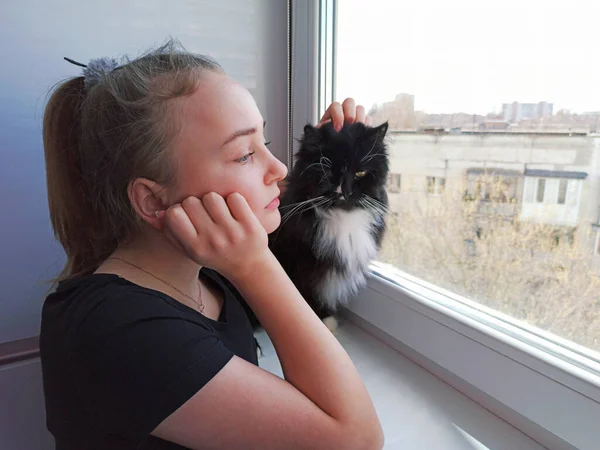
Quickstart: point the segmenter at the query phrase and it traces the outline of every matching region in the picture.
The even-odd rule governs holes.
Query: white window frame
[[[600,355],[559,337],[527,325],[388,266],[373,262],[371,276],[366,290],[341,312],[345,317],[365,328],[439,377],[545,446],[554,448],[597,449],[600,441]],[[294,12],[311,10],[305,16],[314,18],[306,29],[297,28],[295,39],[301,42],[312,39],[319,24],[318,11],[328,7],[335,9],[336,0],[321,0],[315,3],[293,0]],[[309,97],[320,100],[328,103],[335,91],[334,85],[325,92],[304,92],[305,98]],[[320,37],[335,41],[334,20],[329,22],[328,29],[319,29]],[[318,69],[319,64],[314,64],[309,78],[324,78]],[[319,45],[312,45],[315,55],[307,60],[318,61]],[[335,59],[335,45],[329,55]]]
[[[583,181],[575,178],[563,178],[559,177],[555,178],[558,184],[556,194],[551,199],[548,195],[548,180],[553,179],[546,177],[525,176],[525,181],[523,187],[523,203],[529,203],[566,206],[577,206],[578,208]],[[543,180],[545,180],[544,187],[544,194],[543,201],[539,202],[537,197],[539,184],[539,180]],[[559,203],[560,193],[560,182],[566,182],[565,203]],[[574,183],[576,183],[577,191],[574,204],[571,203],[574,199],[569,189]],[[526,196],[528,188],[533,190],[533,202],[528,202]],[[528,181],[532,182],[529,188],[526,185]]]

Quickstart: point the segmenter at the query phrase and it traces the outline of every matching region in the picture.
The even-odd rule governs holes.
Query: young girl
[[[40,343],[48,427],[56,439],[57,449],[328,449],[343,450],[383,448],[382,430],[369,395],[346,352],[306,303],[267,247],[267,234],[279,227],[278,184],[286,175],[286,167],[271,154],[264,141],[264,121],[249,91],[226,76],[218,64],[203,56],[187,53],[171,42],[144,56],[119,65],[107,60],[92,61],[81,76],[60,84],[49,99],[44,118],[44,140],[50,213],[53,228],[68,257],[58,288],[44,302]],[[246,300],[271,338],[281,362],[285,381],[258,367],[252,329],[241,303]],[[368,121],[364,109],[349,99],[342,105],[332,104],[321,121],[332,120],[338,129],[343,122]]]

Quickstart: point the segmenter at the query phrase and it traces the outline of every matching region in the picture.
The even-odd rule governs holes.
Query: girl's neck
[[[177,248],[161,235],[153,235],[140,237],[125,244],[120,245],[107,261],[102,265],[99,271],[115,271],[119,272],[126,270],[127,274],[119,273],[127,278],[138,277],[145,280],[149,273],[155,277],[169,283],[187,293],[197,290],[198,277],[201,266],[194,262],[182,251]]]

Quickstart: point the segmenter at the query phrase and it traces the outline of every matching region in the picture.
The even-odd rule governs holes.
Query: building
[[[389,122],[390,130],[396,130],[400,131],[411,130],[416,130],[417,124],[414,106],[414,95],[402,93],[397,95],[393,101],[378,105],[376,109],[370,113],[374,123],[381,123],[385,121]]]
[[[522,120],[535,119],[541,119],[547,117],[551,117],[553,113],[553,104],[543,101],[538,103],[520,103],[518,102],[506,103],[502,105],[502,113],[504,121],[511,123],[518,123]]]
[[[587,243],[591,253],[596,254],[594,263],[600,271],[600,136],[583,133],[559,132],[544,133],[500,131],[487,131],[437,134],[391,132],[389,138],[390,180],[398,180],[389,194],[392,212],[411,196],[436,197],[445,192],[464,192],[464,200],[477,201],[477,210],[484,215],[489,207],[490,196],[497,195],[481,178],[503,183],[502,196],[499,200],[500,209],[494,212],[505,216],[506,220],[545,224],[570,233],[574,229]]]

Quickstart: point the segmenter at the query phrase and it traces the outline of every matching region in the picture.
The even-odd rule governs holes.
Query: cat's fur
[[[384,231],[388,202],[385,187],[388,171],[388,155],[384,139],[388,127],[387,123],[374,128],[358,123],[345,126],[337,133],[331,123],[319,128],[306,125],[294,166],[289,176],[288,186],[281,200],[281,225],[269,238],[270,248],[308,303],[321,318],[332,316],[340,305],[345,303],[365,286],[369,263],[379,251]]]

